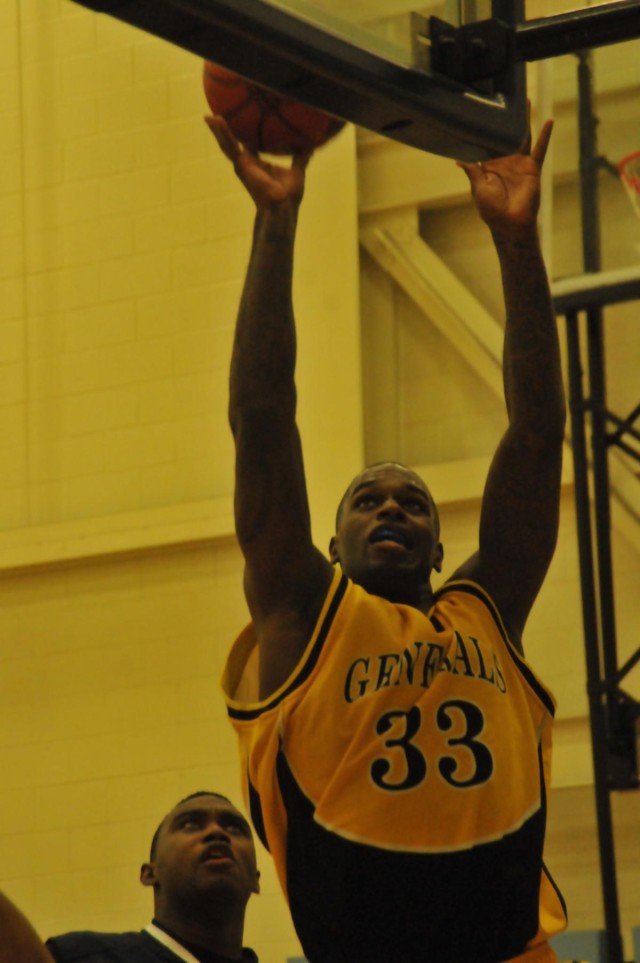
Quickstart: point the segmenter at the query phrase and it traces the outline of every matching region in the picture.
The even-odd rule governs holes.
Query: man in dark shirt
[[[251,895],[259,891],[259,875],[253,838],[248,822],[228,799],[213,792],[198,792],[179,802],[163,819],[153,837],[149,861],[142,865],[140,878],[143,885],[154,888],[154,919],[142,932],[119,933],[73,932],[49,939],[44,949],[26,920],[6,899],[0,898],[0,960],[4,963],[75,963],[175,963],[179,960],[195,963],[259,963],[256,954],[242,945],[246,905]]]

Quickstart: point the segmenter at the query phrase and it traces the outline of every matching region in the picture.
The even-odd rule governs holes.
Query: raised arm
[[[7,896],[0,892],[0,963],[53,963],[53,959],[26,918],[8,898]]]
[[[506,311],[503,366],[505,395],[509,424],[493,459],[482,502],[478,552],[455,574],[473,578],[487,590],[497,603],[513,640],[519,645],[525,622],[543,581],[554,552],[557,538],[565,409],[557,329],[537,231],[537,216],[540,194],[540,175],[552,130],[552,122],[545,123],[532,150],[529,142],[520,154],[475,165],[461,165],[468,175],[477,209],[491,232],[500,263]]]
[[[207,120],[222,149],[257,206],[252,248],[237,320],[230,375],[229,417],[236,448],[235,513],[237,535],[245,560],[245,592],[260,644],[260,685],[262,698],[274,692],[295,666],[308,640],[332,577],[332,566],[313,545],[301,444],[296,422],[296,393],[295,382],[296,342],[292,295],[293,257],[299,206],[303,196],[307,156],[296,156],[288,168],[272,165],[242,149],[219,117]]]

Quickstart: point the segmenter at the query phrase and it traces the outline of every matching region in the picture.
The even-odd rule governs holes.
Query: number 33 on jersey
[[[541,884],[546,787],[549,775],[553,698],[510,642],[492,600],[473,582],[449,582],[437,594],[430,614],[372,596],[337,573],[314,633],[296,670],[276,694],[261,703],[257,697],[258,652],[252,628],[245,630],[232,649],[223,683],[230,717],[239,736],[245,767],[245,794],[256,828],[273,855],[284,889],[296,872],[296,894],[314,877],[313,859],[324,860],[328,850],[350,870],[361,859],[361,879],[366,879],[371,852],[401,859],[393,884],[416,872],[406,891],[435,892],[451,867],[460,905],[473,905],[479,917],[509,902],[506,918],[521,947],[535,936],[538,918],[554,918],[554,929],[563,929],[564,909],[553,884]],[[457,917],[445,904],[419,938],[450,941]],[[486,876],[496,878],[496,864],[518,866],[519,880],[505,878],[503,893],[477,884]],[[308,893],[314,914],[319,916],[322,892]],[[378,894],[368,893],[366,903],[370,921]],[[522,910],[522,932],[510,904],[511,897]],[[545,909],[538,905],[541,888],[553,905]],[[335,919],[336,907],[331,904],[324,919]],[[345,871],[335,874],[344,894]],[[360,912],[355,893],[351,913]]]
[[[243,756],[253,755],[248,778],[260,796],[278,792],[275,771],[265,780],[266,760],[281,750],[302,793],[313,803],[315,821],[362,843],[424,852],[472,846],[516,830],[541,804],[544,783],[543,762],[547,728],[555,708],[553,698],[509,642],[497,611],[481,589],[469,583],[449,583],[439,593],[429,618],[410,606],[397,606],[370,595],[337,575],[303,659],[288,682],[265,703],[257,702],[257,654],[251,628],[241,636],[232,652],[225,681],[230,716],[244,744]],[[381,825],[379,793],[393,795],[394,827]],[[439,813],[437,821],[419,817],[426,807]]]

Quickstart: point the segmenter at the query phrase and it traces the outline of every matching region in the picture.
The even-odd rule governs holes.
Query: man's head
[[[214,792],[201,791],[184,798],[163,818],[152,839],[149,862],[142,865],[140,877],[142,884],[154,888],[155,915],[160,919],[208,919],[232,909],[243,913],[250,894],[259,892],[259,874],[251,829],[243,814],[225,797]]]
[[[416,604],[430,589],[431,571],[441,571],[443,555],[438,512],[434,501],[426,485],[418,475],[405,466],[391,462],[382,462],[370,466],[353,479],[340,502],[336,519],[336,533],[330,544],[330,557],[333,562],[339,562],[346,575],[369,591],[394,601]]]

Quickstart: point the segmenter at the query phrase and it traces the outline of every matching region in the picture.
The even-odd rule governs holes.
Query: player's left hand
[[[535,226],[540,200],[540,176],[553,128],[553,121],[549,120],[544,123],[535,144],[532,148],[530,131],[520,153],[475,164],[457,162],[469,178],[473,197],[480,215],[493,233],[511,235],[530,232]]]

